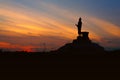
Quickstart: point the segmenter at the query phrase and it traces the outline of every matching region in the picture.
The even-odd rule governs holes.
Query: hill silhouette
[[[82,32],[83,35],[82,36],[78,36],[77,39],[73,40],[73,42],[72,43],[68,43],[57,50],[57,51],[62,53],[77,54],[82,54],[86,55],[93,54],[103,54],[105,51],[103,47],[96,43],[94,43],[90,40],[88,34],[90,33],[88,32]]]
[[[91,41],[89,37],[89,32],[84,32],[78,31],[78,35],[77,39],[73,40],[73,42],[72,43],[68,43],[61,47],[57,50],[48,52],[23,52],[25,51],[17,52],[2,52],[4,51],[0,50],[0,66],[1,72],[16,71],[21,72],[32,72],[32,73],[37,71],[38,72],[52,73],[54,72],[55,73],[54,76],[56,76],[56,73],[64,73],[65,75],[66,76],[71,74],[72,76],[74,75],[78,75],[79,77],[79,73],[82,72],[88,73],[88,75],[92,76],[92,72],[94,76],[98,74],[97,73],[101,72],[101,73],[106,75],[107,74],[114,72],[115,73],[119,71],[120,71],[120,50],[114,51],[105,51],[103,47],[98,44]],[[76,26],[82,27],[80,23]],[[70,77],[69,75],[68,77]],[[77,74],[74,74],[75,73]]]

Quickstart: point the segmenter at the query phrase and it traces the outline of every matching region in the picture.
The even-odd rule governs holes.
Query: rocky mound
[[[105,52],[104,48],[102,47],[98,44],[94,43],[90,40],[88,36],[89,32],[82,32],[81,34],[83,35],[76,37],[78,38],[72,41],[74,42],[70,43],[69,43],[63,46],[57,50],[58,52],[70,54],[101,54]]]

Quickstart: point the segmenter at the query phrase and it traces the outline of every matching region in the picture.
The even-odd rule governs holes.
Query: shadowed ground
[[[114,75],[119,77],[120,67],[120,51],[105,51],[104,48],[99,45],[95,43],[94,43],[88,39],[85,39],[81,37],[77,37],[77,39],[73,40],[73,42],[65,45],[58,49],[58,50],[44,53],[40,52],[29,53],[25,52],[1,52],[0,55],[0,68],[1,73],[9,73],[7,74],[14,73],[19,73],[32,75],[36,74],[35,75],[43,74],[51,76],[58,76],[62,75],[66,77],[66,76],[70,78],[70,77],[75,76],[79,77],[81,75],[93,77],[96,76],[96,77],[102,75],[106,77],[111,75],[112,76]]]
[[[64,77],[68,77],[69,78],[73,76],[76,77],[84,76],[87,77],[94,77],[101,76],[101,75],[105,77],[111,77],[114,75],[118,77],[119,77],[120,69],[120,50],[116,51],[106,51],[105,52],[104,47],[100,46],[100,45],[93,42],[89,39],[89,32],[82,32],[80,31],[82,30],[78,31],[78,35],[79,35],[76,40],[75,38],[72,43],[68,43],[61,47],[57,50],[49,52],[36,52],[32,53],[22,52],[0,52],[0,70],[2,74],[5,73],[11,74],[12,73],[19,73],[24,74],[24,73],[30,77],[34,75],[38,75],[38,77],[40,76],[39,74],[41,73],[45,75],[45,76],[49,75],[51,77],[61,76],[64,75]],[[81,28],[82,26],[81,19],[80,22],[77,26]]]

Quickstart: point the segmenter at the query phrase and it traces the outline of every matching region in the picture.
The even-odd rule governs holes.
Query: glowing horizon
[[[120,44],[119,46],[120,40],[120,29],[119,22],[115,21],[111,21],[111,19],[107,18],[108,17],[104,18],[100,16],[99,17],[97,13],[92,14],[91,10],[92,11],[94,12],[94,8],[90,10],[85,8],[88,6],[80,5],[80,10],[78,9],[73,9],[76,8],[75,4],[78,5],[75,0],[75,2],[73,2],[74,6],[69,7],[71,3],[71,0],[66,0],[65,2],[66,2],[70,3],[66,5],[62,4],[63,1],[64,0],[60,1],[61,4],[58,4],[59,1],[55,0],[51,0],[51,2],[47,0],[39,0],[41,1],[35,0],[36,1],[28,0],[20,0],[22,1],[14,0],[0,0],[0,48],[11,50],[15,50],[34,51],[42,51],[44,48],[44,44],[46,44],[46,46],[47,50],[51,50],[56,49],[65,44],[66,43],[70,42],[77,37],[77,30],[75,26],[77,22],[79,17],[82,17],[83,21],[83,31],[89,31],[90,33],[90,37],[94,42],[98,42],[103,46],[106,48],[120,48]],[[86,2],[82,0],[78,3],[83,3]],[[108,16],[113,17],[115,16],[108,15]],[[98,3],[96,1],[92,1],[96,3]],[[119,12],[118,9],[117,12]],[[85,3],[88,4],[90,3]],[[107,15],[102,15],[105,16]]]

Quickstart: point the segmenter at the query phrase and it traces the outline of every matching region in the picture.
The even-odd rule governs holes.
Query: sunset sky
[[[75,25],[78,21],[79,17],[82,17],[83,21],[83,26],[82,31],[89,31],[90,33],[90,39],[94,42],[98,43],[107,49],[116,49],[120,48],[120,15],[120,0],[0,0],[0,48],[4,49],[5,50],[19,51],[23,50],[28,51],[42,51],[46,48],[47,51],[56,49],[65,44],[68,43],[72,42],[73,39],[76,39],[77,35],[77,29]]]

